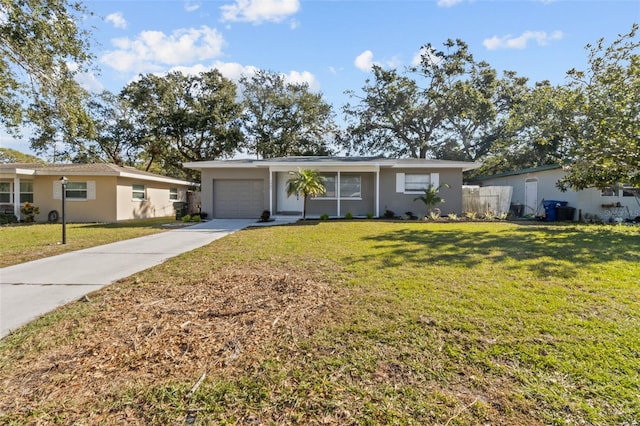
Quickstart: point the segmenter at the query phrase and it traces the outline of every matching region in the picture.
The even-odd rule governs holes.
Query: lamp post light
[[[62,209],[61,207],[62,215],[62,244],[66,244],[66,214],[65,210],[66,200],[66,190],[68,179],[64,176],[60,178],[60,182],[62,187]]]

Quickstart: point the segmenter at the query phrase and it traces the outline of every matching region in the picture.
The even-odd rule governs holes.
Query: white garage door
[[[254,218],[258,219],[264,209],[264,181],[260,179],[254,180],[214,180],[213,185],[213,216],[216,218]]]

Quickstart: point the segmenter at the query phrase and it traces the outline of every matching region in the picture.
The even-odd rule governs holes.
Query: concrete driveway
[[[188,227],[63,254],[0,269],[0,338],[4,337],[17,328],[60,306],[80,298],[84,295],[130,275],[162,263],[172,257],[205,245],[255,223],[253,219],[217,219]]]

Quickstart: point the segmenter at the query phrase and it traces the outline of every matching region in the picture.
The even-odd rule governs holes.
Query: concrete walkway
[[[17,328],[56,308],[123,278],[162,263],[170,258],[202,246],[246,227],[257,224],[255,220],[243,219],[216,219],[188,227],[63,254],[0,269],[0,338],[4,337]],[[277,220],[269,225],[285,223]]]

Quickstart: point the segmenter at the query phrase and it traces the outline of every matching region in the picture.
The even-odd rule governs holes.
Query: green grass
[[[77,223],[67,224],[66,230],[67,244],[62,245],[62,224],[17,224],[0,226],[0,268],[70,251],[82,249],[126,239],[133,238],[168,230],[161,225],[174,222],[173,218],[157,218],[126,221],[116,223],[104,224]]]
[[[251,229],[237,233],[137,276],[125,284],[171,282],[174,286],[197,285],[206,275],[233,265],[278,270],[292,268],[305,269],[333,285],[340,301],[333,316],[319,320],[314,332],[304,340],[288,333],[263,345],[258,353],[239,368],[213,370],[191,399],[184,397],[197,378],[172,376],[150,383],[133,383],[79,411],[129,413],[145,424],[183,423],[189,409],[194,409],[200,424],[262,423],[267,424],[418,424],[476,425],[480,424],[633,425],[640,417],[640,228],[570,225],[524,225],[501,223],[426,224],[422,223],[351,222],[314,222],[304,225]],[[18,333],[0,344],[0,381],[23,354],[25,338]],[[27,418],[7,416],[7,421],[32,421],[60,414],[62,424],[74,419],[55,408],[56,401],[34,409]],[[34,340],[48,328],[28,329]]]

